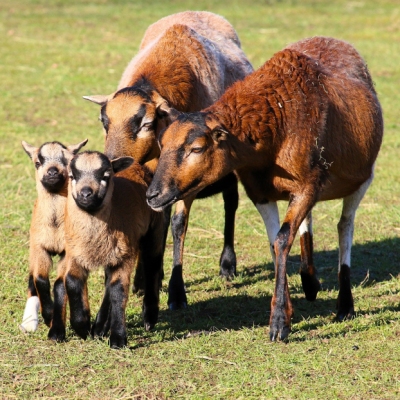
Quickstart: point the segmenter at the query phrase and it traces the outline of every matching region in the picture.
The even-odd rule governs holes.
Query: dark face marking
[[[57,193],[63,188],[66,180],[66,169],[68,162],[63,151],[68,149],[64,145],[56,141],[54,142],[49,142],[42,145],[39,149],[35,165],[36,169],[42,168],[42,174],[41,181],[46,190],[52,193]]]
[[[72,195],[78,207],[88,212],[93,212],[99,209],[102,205],[107,193],[109,185],[109,180],[112,175],[112,168],[111,163],[107,157],[101,153],[92,151],[88,151],[79,154],[72,159],[70,166],[70,177],[72,181]]]
[[[145,104],[141,104],[137,113],[127,121],[127,128],[130,132],[131,133],[131,137],[134,141],[136,139],[137,135],[140,130],[143,118],[146,114],[146,106]]]

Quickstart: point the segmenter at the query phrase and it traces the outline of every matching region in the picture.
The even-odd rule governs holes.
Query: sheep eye
[[[41,165],[41,163],[37,161],[36,160],[35,165],[36,169],[38,169]]]
[[[203,152],[204,150],[204,148],[202,147],[195,147],[191,149],[191,153],[199,154]]]
[[[153,123],[154,122],[148,122],[144,124],[141,126],[141,129],[150,129],[152,127]]]

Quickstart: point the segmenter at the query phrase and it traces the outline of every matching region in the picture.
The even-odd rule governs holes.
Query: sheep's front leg
[[[170,310],[174,310],[187,307],[187,299],[185,291],[183,276],[183,257],[184,243],[188,224],[190,209],[194,198],[193,197],[177,202],[175,212],[172,218],[171,226],[173,238],[173,267],[168,289],[168,303]]]
[[[350,272],[351,251],[353,236],[355,215],[358,207],[373,179],[373,175],[371,175],[370,179],[360,186],[358,190],[351,195],[344,198],[342,212],[340,220],[338,224],[339,244],[339,271],[338,275],[339,281],[339,293],[337,301],[337,319],[341,321],[346,318],[352,318],[354,315],[354,304],[351,291]]]
[[[125,311],[129,293],[130,278],[133,264],[133,260],[128,259],[123,264],[113,267],[108,268],[109,282],[106,289],[106,294],[103,301],[100,319],[104,321],[108,300],[110,312],[109,318],[110,334],[110,348],[121,348],[127,346],[126,318]],[[109,323],[105,322],[105,326]]]
[[[316,299],[318,293],[321,289],[321,285],[317,277],[313,261],[313,244],[312,221],[312,213],[310,212],[302,222],[300,226],[300,235],[301,257],[301,261],[300,272],[303,289],[307,300],[312,301]]]
[[[68,297],[70,309],[70,322],[72,327],[81,338],[86,339],[90,331],[90,309],[88,299],[87,281],[88,277],[88,271],[83,268],[73,259],[69,259],[67,262],[67,272],[64,281],[65,286]]]
[[[239,196],[238,193],[238,185],[236,180],[236,182],[223,191],[224,206],[225,212],[224,241],[224,247],[220,259],[220,275],[227,278],[233,278],[236,274],[236,267],[237,263],[234,248],[235,213],[238,207]]]
[[[293,312],[292,304],[290,298],[287,279],[286,268],[287,258],[297,231],[301,223],[310,211],[315,201],[313,197],[309,197],[303,194],[292,198],[289,204],[285,218],[274,243],[274,247],[276,255],[275,280],[275,288],[273,297],[271,303],[270,330],[270,338],[274,341],[278,338],[282,340],[286,339],[290,332],[291,328],[291,319]],[[314,192],[310,189],[309,193]]]
[[[63,253],[59,261],[58,265],[57,278],[54,284],[53,292],[54,296],[54,306],[53,317],[48,335],[48,339],[57,341],[61,342],[65,340],[65,335],[66,331],[65,327],[66,319],[66,308],[67,296],[64,284],[64,279],[66,272],[66,266],[65,253]]]

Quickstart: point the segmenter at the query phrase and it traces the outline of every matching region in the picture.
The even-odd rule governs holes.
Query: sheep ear
[[[74,155],[77,154],[80,149],[84,146],[85,146],[88,141],[88,139],[86,139],[78,144],[72,145],[67,146],[67,150]]]
[[[39,148],[33,146],[24,141],[21,142],[22,146],[27,154],[31,159],[38,153]]]
[[[109,99],[113,95],[92,95],[90,96],[83,96],[83,99],[90,101],[97,104],[101,106],[105,105]]]
[[[157,126],[156,132],[156,136],[158,137],[161,131],[165,129],[175,121],[181,113],[177,110],[169,106],[166,100],[162,99],[164,100],[158,104],[157,103],[156,113],[158,121]]]
[[[121,171],[129,167],[134,161],[135,160],[131,157],[120,157],[118,158],[111,161],[111,162],[114,173],[120,172]]]
[[[219,127],[212,130],[211,135],[214,141],[218,143],[223,140],[226,140],[227,138],[228,132],[224,129],[220,127]]]

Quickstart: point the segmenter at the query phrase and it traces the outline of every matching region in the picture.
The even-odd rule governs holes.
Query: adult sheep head
[[[111,159],[124,156],[129,156],[134,158],[138,163],[143,164],[159,156],[159,148],[157,142],[157,138],[159,134],[170,122],[170,109],[166,100],[157,93],[148,82],[141,81],[132,86],[121,89],[109,96],[85,96],[84,98],[101,106],[101,112],[99,118],[103,124],[105,136],[105,154]]]

